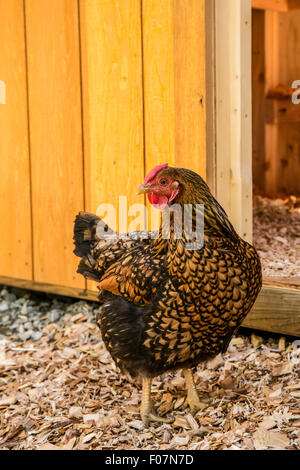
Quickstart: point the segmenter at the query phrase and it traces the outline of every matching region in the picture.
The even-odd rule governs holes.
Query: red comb
[[[162,169],[168,166],[168,163],[165,164],[156,166],[152,169],[146,176],[143,183],[144,185],[151,181]]]

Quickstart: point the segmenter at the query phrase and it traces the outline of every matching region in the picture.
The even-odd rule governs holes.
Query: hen
[[[112,231],[95,215],[82,212],[77,215],[74,230],[75,254],[81,258],[77,273],[99,282],[99,299],[101,303],[97,319],[105,345],[121,371],[142,378],[143,387],[141,409],[141,418],[146,426],[150,420],[166,422],[170,420],[156,416],[151,401],[151,379],[167,371],[183,368],[187,386],[187,401],[193,414],[202,408],[196,389],[191,369],[199,363],[226,351],[230,340],[251,308],[261,288],[261,267],[259,258],[254,248],[238,236],[223,209],[213,196],[204,180],[197,174],[187,169],[171,168],[166,164],[154,168],[147,176],[138,190],[138,194],[146,193],[151,204],[162,211],[162,215],[170,212],[170,217],[163,217],[157,237],[150,233],[137,232],[112,238]],[[197,220],[204,220],[204,238],[201,244],[196,236]],[[99,227],[101,233],[106,233],[106,237],[99,236]]]

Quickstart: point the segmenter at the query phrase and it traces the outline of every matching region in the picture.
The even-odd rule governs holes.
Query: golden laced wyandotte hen
[[[253,247],[238,236],[225,212],[213,196],[204,180],[198,174],[186,169],[169,167],[165,164],[154,168],[146,177],[143,183],[138,189],[138,194],[146,193],[151,204],[165,213],[169,209],[169,224],[162,222],[157,238],[145,238],[145,232],[138,232],[114,239],[99,237],[97,227],[106,225],[98,217],[90,213],[80,212],[76,217],[74,230],[75,254],[81,258],[78,273],[99,283],[101,305],[97,318],[104,342],[113,359],[122,372],[142,378],[142,393],[141,416],[143,422],[146,426],[152,421],[171,422],[156,415],[151,402],[151,378],[172,370],[183,369],[187,387],[187,401],[193,414],[204,406],[199,399],[191,370],[199,363],[226,351],[232,337],[251,308],[261,288],[261,265],[257,253]],[[204,222],[204,243],[191,245],[198,213],[202,211]],[[183,227],[181,238],[175,230],[182,220],[189,228]],[[182,213],[171,210],[174,204],[182,208]],[[187,217],[183,217],[185,205]],[[105,227],[109,234],[111,229]]]

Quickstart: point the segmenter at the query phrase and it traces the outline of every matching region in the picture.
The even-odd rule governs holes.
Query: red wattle
[[[166,196],[158,195],[154,193],[148,193],[147,196],[150,203],[156,208],[160,210],[162,210],[166,207],[168,203],[168,199]]]

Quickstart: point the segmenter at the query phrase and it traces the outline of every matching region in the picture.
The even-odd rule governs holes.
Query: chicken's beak
[[[141,184],[138,189],[136,195],[140,195],[145,193],[148,192],[148,185]]]

